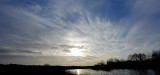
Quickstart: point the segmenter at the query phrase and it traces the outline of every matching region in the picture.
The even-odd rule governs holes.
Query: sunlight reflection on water
[[[80,75],[80,71],[81,70],[77,69],[77,74]]]
[[[136,70],[122,69],[117,69],[109,71],[105,71],[99,70],[100,71],[89,69],[70,69],[66,71],[69,71],[75,75],[160,75],[160,71],[152,70]]]

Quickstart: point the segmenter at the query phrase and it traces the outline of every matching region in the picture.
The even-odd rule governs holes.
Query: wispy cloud
[[[153,49],[159,49],[160,41],[159,28],[160,20],[159,16],[160,10],[158,7],[160,2],[155,0],[149,1],[151,0],[147,0],[125,1],[127,2],[120,1],[123,5],[116,5],[114,1],[103,0],[99,1],[88,1],[84,0],[78,1],[71,0],[67,1],[59,0],[47,0],[42,3],[38,1],[28,2],[22,2],[23,6],[17,2],[8,1],[10,2],[1,3],[0,8],[0,51],[0,55],[5,53],[9,55],[7,56],[12,56],[13,54],[18,56],[24,53],[28,54],[27,59],[32,56],[31,54],[43,57],[51,57],[46,60],[50,62],[56,62],[48,60],[52,57],[54,57],[54,60],[64,59],[69,62],[74,62],[72,64],[86,64],[82,61],[84,60],[93,64],[98,60],[101,60],[101,57],[106,57],[105,60],[109,58],[114,56],[118,58],[125,58],[129,54],[135,52],[149,52]],[[71,48],[77,48],[83,51],[84,56],[80,57],[72,57],[69,55]]]

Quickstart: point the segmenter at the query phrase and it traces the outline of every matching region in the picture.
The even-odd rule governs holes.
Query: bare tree
[[[146,54],[142,53],[136,54],[136,53],[132,55],[130,55],[128,56],[128,60],[135,61],[141,61],[146,60]]]
[[[102,62],[98,62],[96,65],[100,66],[104,66],[105,65],[104,61],[100,61]]]
[[[107,64],[118,62],[119,62],[119,60],[115,58],[111,58],[107,60]]]
[[[160,58],[160,50],[156,51],[155,49],[152,53],[152,57],[153,59],[158,58]]]

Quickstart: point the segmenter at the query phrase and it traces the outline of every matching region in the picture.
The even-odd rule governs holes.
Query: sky
[[[127,59],[128,54],[139,53],[150,53],[154,50],[159,50],[160,48],[160,5],[160,0],[0,0],[0,63],[3,64],[10,64],[8,63],[31,65],[40,65],[47,64],[54,65],[73,66],[80,65],[84,66],[87,65],[93,65],[100,61],[104,60],[105,61],[110,58]]]

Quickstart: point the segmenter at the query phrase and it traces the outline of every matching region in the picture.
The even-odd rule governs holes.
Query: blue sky
[[[102,60],[106,61],[107,59],[112,58],[126,59],[129,54],[142,52],[147,54],[155,50],[160,49],[160,2],[159,0],[97,0],[37,0],[2,0],[0,3],[0,63],[7,64],[7,63],[26,64],[40,64],[63,65],[93,65]]]

